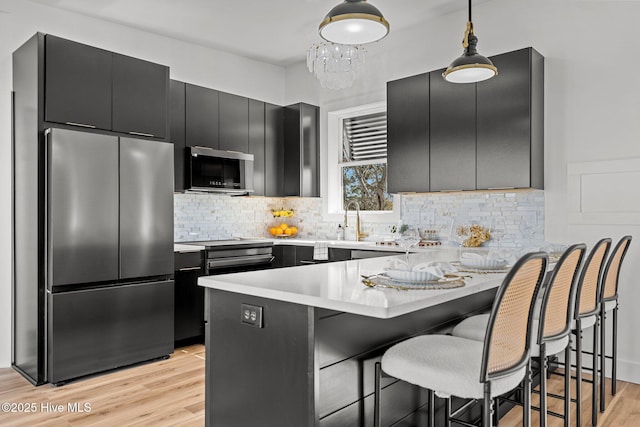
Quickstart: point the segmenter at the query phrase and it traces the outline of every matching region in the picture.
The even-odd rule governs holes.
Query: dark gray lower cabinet
[[[429,191],[430,186],[429,167],[430,156],[429,139],[429,87],[430,81],[428,73],[418,75],[389,82],[387,82],[387,189],[389,193],[406,192],[422,192]]]
[[[178,252],[174,254],[175,258],[175,270],[174,274],[175,288],[175,298],[174,315],[175,319],[174,338],[176,345],[186,344],[190,342],[202,342],[204,338],[204,288],[197,285],[197,279],[205,275],[205,271],[203,267],[202,252],[188,252],[180,253]]]

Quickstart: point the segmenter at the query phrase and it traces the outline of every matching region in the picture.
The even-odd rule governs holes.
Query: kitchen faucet
[[[355,204],[356,212],[356,241],[361,241],[362,238],[367,237],[368,233],[361,232],[360,217],[360,210],[358,202],[356,200],[352,200],[347,203],[345,207],[344,221],[344,225],[345,231],[348,226],[348,218],[347,216],[349,207],[353,204]]]

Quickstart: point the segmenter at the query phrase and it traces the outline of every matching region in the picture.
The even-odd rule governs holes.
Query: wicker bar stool
[[[587,257],[581,271],[577,290],[575,314],[571,333],[575,335],[576,369],[576,397],[577,411],[576,416],[577,426],[581,426],[582,376],[583,365],[582,360],[583,349],[582,345],[583,333],[586,329],[593,328],[593,348],[592,367],[587,370],[592,370],[592,380],[584,380],[592,384],[592,425],[597,426],[598,400],[598,381],[597,362],[599,330],[598,331],[600,312],[599,301],[602,272],[607,254],[611,245],[611,238],[604,238],[596,243]],[[570,369],[571,364],[565,359],[565,370]]]
[[[551,273],[547,284],[541,292],[542,296],[538,298],[533,312],[532,343],[531,356],[540,360],[540,426],[547,426],[547,402],[546,381],[548,369],[548,357],[564,352],[566,360],[570,360],[571,356],[569,341],[577,288],[577,276],[586,248],[586,244],[576,244],[571,246],[564,252]],[[488,315],[478,315],[467,318],[454,328],[451,335],[478,340],[484,340]],[[564,418],[564,426],[570,426],[570,387],[571,373],[570,369],[565,369],[564,396],[556,396],[564,399],[564,414],[550,413],[554,415]]]
[[[614,248],[608,260],[603,273],[602,284],[603,282],[600,303],[600,315],[601,319],[600,334],[601,349],[600,354],[600,411],[604,413],[605,407],[605,381],[606,367],[605,362],[607,358],[612,359],[611,380],[611,395],[616,395],[617,377],[617,335],[618,313],[618,288],[620,268],[632,239],[632,236],[628,235],[621,238]],[[606,313],[612,311],[612,352],[609,357],[606,353]]]
[[[528,254],[519,259],[507,275],[498,290],[489,319],[486,336],[483,342],[445,335],[425,335],[408,339],[393,346],[386,351],[381,362],[376,364],[374,426],[380,427],[380,378],[382,371],[386,374],[429,390],[430,401],[429,426],[433,426],[435,421],[434,406],[434,393],[447,398],[446,411],[447,424],[460,414],[460,410],[450,414],[450,396],[483,401],[482,412],[482,426],[492,427],[493,398],[514,389],[523,381],[530,391],[530,349],[533,306],[549,261],[543,252]],[[530,394],[525,392],[523,425],[530,426]]]

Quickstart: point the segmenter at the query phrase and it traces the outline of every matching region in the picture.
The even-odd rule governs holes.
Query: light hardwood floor
[[[25,404],[35,403],[37,409],[35,413],[14,413],[0,412],[0,426],[139,426],[204,426],[204,379],[205,373],[204,346],[196,345],[177,349],[169,359],[142,365],[70,383],[60,387],[48,385],[34,387],[11,368],[0,369],[0,402],[20,403]],[[89,403],[92,411],[83,413],[67,411],[67,404]],[[64,406],[64,412],[55,413],[46,407],[47,403]]]
[[[0,426],[158,426],[204,426],[204,345],[195,345],[177,349],[170,359],[121,370],[74,382],[58,388],[48,385],[34,387],[11,368],[0,369],[0,403],[35,404],[36,411],[32,413],[16,413],[0,411]],[[598,426],[617,427],[640,427],[640,385],[619,381],[617,395],[612,398],[608,394],[607,409],[604,414],[599,414]],[[500,426],[509,427],[521,425],[522,415],[521,408],[515,408],[501,420]],[[590,420],[590,385],[584,384],[583,424],[587,425]],[[85,403],[90,404],[91,412],[70,412],[67,405],[76,403],[81,407]],[[562,391],[562,378],[554,375],[550,382],[550,389]],[[550,400],[550,408],[562,413],[562,402]],[[549,427],[562,426],[562,420],[549,416]],[[535,411],[532,416],[532,426],[538,425],[538,416]],[[63,405],[63,412],[53,412],[56,405]],[[572,418],[575,426],[575,413]]]

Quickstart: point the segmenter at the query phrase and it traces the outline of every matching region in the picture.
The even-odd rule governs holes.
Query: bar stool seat
[[[480,377],[483,347],[483,342],[443,335],[427,335],[408,339],[390,348],[384,355],[382,359],[382,368],[384,372],[391,376],[433,391],[440,397],[454,396],[471,399],[482,399],[484,395],[484,384],[478,381]],[[503,394],[515,388],[524,378],[527,366],[523,366],[514,372],[504,377],[493,380],[491,384],[491,393],[492,397]]]

